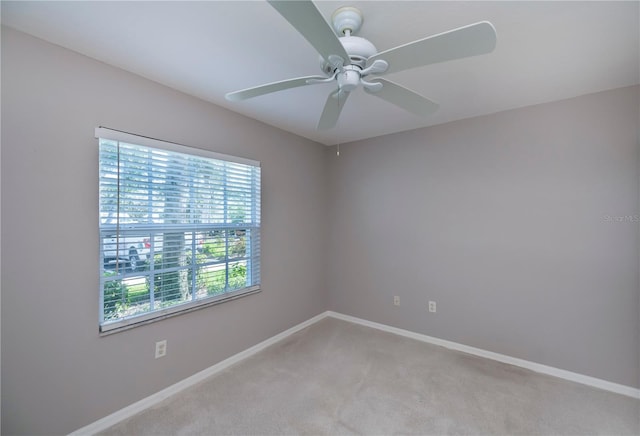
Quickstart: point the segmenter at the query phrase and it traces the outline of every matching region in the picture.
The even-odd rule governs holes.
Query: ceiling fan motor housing
[[[350,59],[346,61],[346,65],[351,64],[363,69],[368,58],[374,55],[378,52],[376,47],[369,41],[363,38],[355,36],[344,36],[339,38],[339,39]],[[335,69],[336,68],[320,57],[322,71],[328,74],[333,74]]]
[[[352,65],[344,68],[343,72],[337,75],[338,86],[341,91],[350,92],[357,88],[360,82],[361,77],[359,68]]]

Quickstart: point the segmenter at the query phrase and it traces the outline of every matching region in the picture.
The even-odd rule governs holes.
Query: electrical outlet
[[[156,342],[155,347],[155,357],[156,359],[165,356],[167,352],[167,340],[164,340]]]
[[[396,306],[400,306],[400,297],[398,296],[394,296],[393,303]]]
[[[436,312],[436,302],[434,301],[429,301],[428,306],[429,312]]]

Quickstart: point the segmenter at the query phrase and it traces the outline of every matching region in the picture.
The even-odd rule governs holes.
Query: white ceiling
[[[367,138],[639,83],[639,2],[561,2],[355,1],[349,2],[317,1],[316,5],[328,21],[335,9],[343,5],[356,6],[364,14],[364,24],[358,35],[369,39],[381,51],[427,36],[483,20],[492,22],[498,33],[497,49],[491,54],[437,64],[385,76],[441,104],[439,112],[427,118],[420,118],[359,90],[352,94],[335,129],[317,132],[316,126],[328,94],[335,88],[332,83],[293,89],[232,104],[223,98],[227,92],[294,77],[321,74],[317,54],[308,42],[265,1],[133,2],[54,2],[2,1],[2,23],[269,124],[327,145]]]

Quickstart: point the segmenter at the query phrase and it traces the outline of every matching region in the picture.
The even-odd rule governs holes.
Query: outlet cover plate
[[[155,358],[158,359],[158,358],[166,356],[167,350],[167,340],[164,340],[156,342],[155,347]]]

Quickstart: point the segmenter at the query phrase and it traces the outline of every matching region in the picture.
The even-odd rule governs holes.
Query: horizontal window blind
[[[260,162],[218,154],[98,127],[95,134],[99,141],[100,322],[101,331],[117,329],[225,300],[258,290],[260,285]]]

